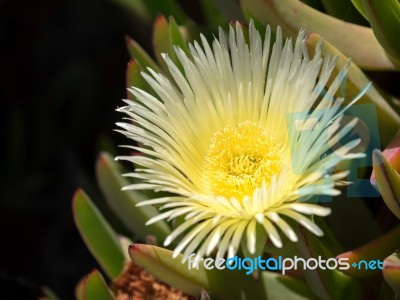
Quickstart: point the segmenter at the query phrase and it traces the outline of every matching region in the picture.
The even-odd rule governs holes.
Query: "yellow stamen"
[[[215,133],[211,140],[210,145],[205,158],[205,173],[211,189],[215,195],[222,195],[229,198],[234,197],[240,200],[246,195],[250,196],[264,182],[268,185],[271,181],[272,177],[280,171],[282,166],[282,156],[281,145],[276,139],[272,133],[268,133],[261,127],[255,123],[247,121],[234,126],[229,126],[220,131]]]

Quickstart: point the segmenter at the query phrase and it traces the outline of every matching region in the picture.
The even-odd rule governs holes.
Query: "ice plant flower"
[[[139,144],[130,147],[143,155],[118,157],[140,166],[130,176],[140,180],[124,189],[166,191],[171,195],[144,201],[139,205],[158,205],[163,212],[148,221],[148,225],[161,220],[183,219],[164,242],[165,247],[179,236],[179,242],[174,251],[175,256],[182,252],[185,258],[196,251],[198,257],[209,255],[217,248],[217,257],[235,256],[243,236],[247,236],[247,249],[254,254],[256,247],[256,225],[260,224],[275,247],[282,247],[281,231],[292,241],[298,241],[296,233],[286,220],[292,219],[320,237],[323,231],[310,219],[309,215],[328,216],[330,208],[304,201],[315,195],[336,195],[340,193],[335,187],[348,173],[331,171],[342,160],[361,156],[350,151],[361,141],[357,139],[328,152],[340,135],[352,129],[356,120],[341,128],[340,123],[344,110],[342,106],[344,99],[334,97],[347,71],[348,66],[327,86],[337,59],[322,56],[320,46],[311,60],[308,56],[303,31],[298,34],[294,47],[291,40],[283,41],[279,27],[271,48],[271,34],[268,26],[264,39],[250,22],[248,43],[240,26],[230,27],[228,35],[221,28],[218,36],[211,44],[201,35],[202,47],[197,41],[189,45],[190,55],[176,47],[175,52],[183,68],[182,72],[167,55],[163,55],[174,81],[150,69],[142,75],[156,93],[156,97],[133,86],[130,90],[137,100],[125,101],[127,105],[117,110],[127,114],[129,122],[117,123],[125,135]]]

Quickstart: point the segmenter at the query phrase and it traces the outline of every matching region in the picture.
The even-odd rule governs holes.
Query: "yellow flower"
[[[273,244],[278,247],[283,246],[278,228],[292,241],[297,241],[297,236],[286,220],[293,219],[318,236],[324,235],[322,231],[307,215],[327,216],[331,209],[303,200],[315,195],[339,195],[334,185],[349,172],[332,173],[332,169],[342,160],[362,156],[350,152],[360,141],[355,139],[333,152],[327,153],[334,140],[354,126],[355,120],[341,130],[340,121],[345,109],[341,108],[342,98],[333,99],[342,81],[348,66],[327,86],[337,59],[321,58],[321,47],[317,48],[313,58],[309,59],[304,40],[305,32],[300,32],[294,46],[289,39],[283,44],[279,27],[275,42],[270,49],[271,36],[269,26],[263,40],[251,22],[249,28],[249,43],[246,42],[240,26],[231,27],[227,36],[220,28],[219,37],[210,44],[201,36],[202,46],[196,42],[189,45],[190,53],[189,57],[179,48],[174,49],[184,69],[183,74],[167,55],[163,55],[175,82],[150,69],[142,75],[159,96],[155,97],[133,86],[130,90],[137,100],[125,101],[128,105],[118,110],[128,115],[132,123],[117,123],[123,133],[141,145],[130,147],[141,152],[141,156],[118,157],[140,165],[130,176],[142,180],[125,188],[138,190],[145,189],[170,192],[172,196],[143,201],[140,205],[160,205],[161,214],[149,220],[148,225],[163,219],[171,220],[181,216],[185,219],[164,242],[166,246],[179,236],[180,240],[174,252],[175,256],[183,252],[185,259],[194,251],[200,258],[218,248],[217,256],[235,256],[243,235],[247,235],[247,247],[251,254],[256,251],[256,224],[262,225]],[[321,92],[326,86],[328,90],[321,97]]]

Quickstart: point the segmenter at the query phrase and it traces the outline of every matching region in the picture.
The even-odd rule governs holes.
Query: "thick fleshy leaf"
[[[381,194],[383,199],[385,203],[391,211],[396,217],[400,219],[400,176],[394,168],[380,151],[376,149],[373,153],[373,171],[378,189]]]
[[[184,70],[175,52],[174,47],[175,46],[181,48],[188,56],[190,53],[186,40],[180,28],[173,17],[171,16],[169,19],[169,30],[170,44],[171,50],[170,50],[172,62],[173,61],[183,73]],[[184,26],[183,28],[182,26],[182,30],[185,30]]]
[[[383,275],[386,281],[391,287],[397,296],[398,298],[400,295],[400,252],[396,252],[398,253],[394,253],[385,259],[383,263]]]
[[[364,0],[351,0],[351,2],[352,2],[354,6],[365,19],[368,20],[368,17],[363,4],[362,1]]]
[[[110,278],[116,278],[123,269],[124,259],[123,251],[120,246],[117,235],[115,232],[89,198],[82,190],[78,190],[73,197],[73,214],[75,223],[80,233],[80,234],[88,248]]]
[[[396,249],[399,247],[400,243],[400,225],[378,238],[354,250],[338,255],[337,258],[348,258],[350,266],[354,263],[358,264],[362,260],[368,261],[373,260],[378,260],[382,261]],[[363,268],[350,267],[348,270],[343,270],[343,272],[351,276],[358,277],[362,277],[369,276],[379,271],[379,269],[374,270]]]
[[[84,300],[90,300],[94,299],[99,300],[112,300],[113,298],[112,294],[99,271],[93,270],[92,272],[85,276],[80,284],[81,286],[79,289],[81,294],[81,298],[76,298]]]
[[[134,86],[134,87],[139,88],[151,94],[154,94],[154,91],[144,79],[141,73],[143,71],[138,63],[135,59],[131,59],[128,64],[127,66],[126,75],[126,82],[127,88]],[[132,94],[131,92],[127,91],[127,99],[134,100],[135,100],[135,98]]]
[[[144,244],[134,244],[129,247],[129,253],[133,261],[138,265],[142,267],[155,276],[160,280],[164,281],[172,286],[176,287],[189,294],[194,295],[200,295],[202,288],[208,285],[206,275],[203,269],[201,271],[194,269],[189,270],[187,264],[182,264],[180,259],[172,259],[172,252],[163,248]]]
[[[159,67],[156,63],[144,49],[134,40],[127,36],[126,37],[126,43],[129,53],[131,57],[132,58],[136,60],[142,70],[146,70],[149,67],[155,71],[160,73],[160,69]]]
[[[266,271],[261,273],[260,280],[256,281],[251,276],[245,275],[244,270],[219,270],[215,268],[210,270],[205,269],[202,263],[199,263],[198,269],[192,268],[188,270],[188,263],[181,264],[181,256],[175,259],[172,258],[172,251],[167,250],[159,247],[140,244],[134,244],[129,249],[130,256],[135,263],[143,267],[150,273],[159,279],[189,294],[199,296],[205,290],[213,297],[220,299],[229,299],[229,300],[242,299],[314,299],[313,295],[307,287],[304,282],[287,276],[282,276],[276,273]],[[239,283],[233,288],[232,283]]]
[[[383,144],[388,144],[392,138],[397,132],[400,125],[400,117],[392,107],[388,103],[388,99],[385,99],[379,91],[372,85],[371,85],[361,99],[357,102],[358,104],[371,103],[375,105],[380,129],[379,134],[380,142]],[[370,81],[355,63],[351,63],[349,68],[345,90],[340,92],[345,92],[345,99],[349,101],[355,98],[370,82]],[[332,76],[336,76],[339,72],[348,62],[348,58],[331,44],[321,38],[321,36],[315,33],[310,33],[306,39],[307,46],[312,54],[318,43],[323,42],[323,55],[327,52],[330,53],[331,57],[338,56],[338,60]]]
[[[171,46],[175,46],[174,45],[179,47],[188,55],[190,54],[186,39],[185,38],[182,33],[180,28],[173,17],[171,16],[169,19],[169,28],[170,42]],[[173,49],[170,50],[173,51]]]
[[[337,270],[331,270],[327,268],[324,270],[319,268],[312,270],[310,269],[304,270],[305,277],[309,286],[316,295],[322,299],[361,299],[361,291],[358,285],[357,281]],[[299,237],[298,248],[301,256],[306,259],[321,257],[326,260],[332,258],[330,251],[323,246],[315,235],[299,227]]]
[[[274,30],[278,25],[282,27],[286,35],[296,37],[300,29],[306,28],[306,31],[319,33],[322,37],[334,45],[347,56],[352,58],[357,65],[364,69],[373,70],[393,70],[397,68],[381,46],[374,35],[372,29],[354,24],[342,21],[318,11],[297,0],[263,1],[265,0],[241,0],[242,7],[248,18],[253,18],[266,25],[270,24]]]
[[[398,173],[400,173],[400,129],[393,139],[383,152],[383,155],[389,163],[394,170]],[[373,172],[370,180],[372,185],[376,186],[376,180],[374,172]]]
[[[79,281],[75,288],[75,298],[78,300],[84,300],[83,296],[85,284],[86,280],[88,275],[87,275]]]
[[[163,241],[170,233],[170,229],[165,221],[160,221],[148,226],[144,225],[149,219],[159,214],[158,210],[152,206],[143,206],[137,207],[136,204],[149,198],[143,192],[135,191],[121,191],[122,187],[129,185],[128,180],[121,176],[121,169],[118,164],[106,153],[104,152],[99,155],[96,166],[96,174],[98,183],[104,195],[109,206],[127,228],[138,238],[145,240],[146,236],[150,235],[154,236],[159,243]]]
[[[400,4],[398,0],[387,0],[383,1],[379,0],[362,0],[367,16],[376,37],[384,48],[391,56],[397,60],[400,60],[400,41],[399,37],[400,23]]]
[[[163,15],[159,15],[156,19],[154,23],[152,39],[153,45],[154,54],[156,58],[158,63],[162,68],[165,74],[169,74],[168,68],[164,60],[161,55],[161,53],[167,53],[171,57],[173,57],[172,46],[171,48],[169,25],[167,19]]]

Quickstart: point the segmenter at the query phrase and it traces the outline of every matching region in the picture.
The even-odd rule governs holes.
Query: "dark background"
[[[120,117],[114,110],[125,96],[125,70],[129,57],[125,45],[124,34],[130,35],[146,48],[150,48],[151,24],[140,23],[127,12],[112,1],[102,0],[71,0],[13,1],[1,0],[0,5],[0,121],[1,125],[0,170],[0,246],[0,299],[31,299],[41,294],[40,290],[43,285],[49,286],[61,299],[73,299],[75,283],[97,265],[77,233],[71,214],[71,199],[76,187],[83,187],[95,199],[101,199],[94,181],[94,166],[97,154],[102,148],[102,141],[111,138],[116,145],[124,138],[112,131]]]
[[[0,299],[32,299],[41,294],[40,289],[43,284],[48,286],[63,299],[72,299],[76,282],[97,265],[83,243],[74,225],[71,212],[71,197],[78,186],[84,187],[91,194],[96,193],[93,170],[100,136],[109,135],[117,141],[119,136],[111,132],[118,117],[114,110],[125,96],[124,79],[125,68],[129,58],[124,44],[124,33],[145,42],[145,35],[139,35],[134,21],[110,0],[85,0],[45,1],[0,1],[0,86],[2,137],[0,163],[1,168],[0,203],[1,252],[0,263]]]
[[[97,155],[109,139],[116,145],[124,143],[125,139],[112,131],[120,117],[114,110],[125,96],[125,70],[129,57],[125,44],[124,35],[129,35],[150,51],[151,39],[151,24],[143,24],[111,0],[44,0],[40,1],[0,0],[0,120],[1,128],[0,165],[0,299],[31,299],[40,295],[42,286],[48,286],[62,299],[73,299],[75,284],[97,265],[83,243],[75,227],[71,212],[71,199],[76,188],[81,187],[95,200],[105,214],[112,219],[104,205],[94,180],[94,166]],[[180,1],[190,16],[201,24],[202,17],[196,1]],[[380,81],[388,83],[386,76]]]

